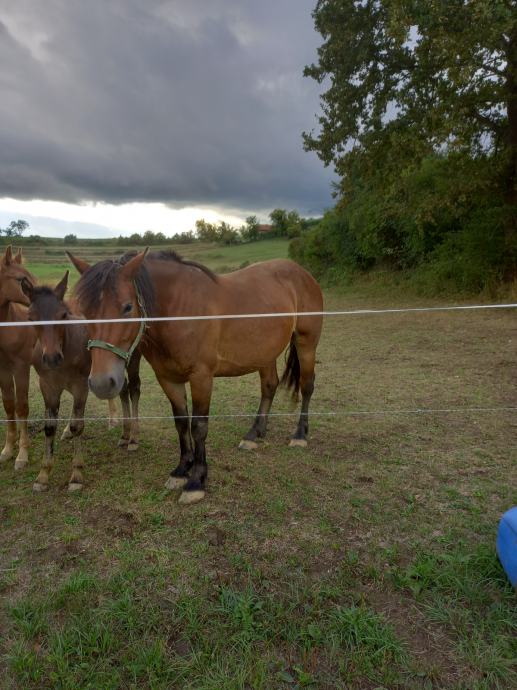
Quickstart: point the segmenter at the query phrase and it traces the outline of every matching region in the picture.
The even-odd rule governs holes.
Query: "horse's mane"
[[[74,295],[84,311],[94,311],[99,307],[102,293],[106,290],[114,292],[117,274],[121,267],[137,255],[137,251],[132,250],[127,252],[119,258],[114,260],[104,260],[92,266],[82,275],[75,288]],[[141,297],[146,313],[151,316],[154,312],[155,296],[154,288],[144,261],[135,277],[135,284]],[[200,270],[216,283],[219,278],[209,269],[198,262],[182,259],[174,250],[163,250],[161,251],[148,253],[146,258],[157,260],[172,261],[185,266],[191,266]]]
[[[115,293],[116,278],[119,271],[126,263],[136,255],[137,251],[129,251],[117,259],[104,260],[93,265],[84,272],[74,289],[74,295],[80,305],[83,312],[96,310],[100,305],[102,294],[106,291]],[[146,267],[142,263],[134,281],[143,302],[147,315],[153,314],[154,300],[154,290]]]
[[[207,267],[202,264],[192,260],[184,259],[173,250],[162,250],[158,252],[152,252],[148,254],[148,257],[156,260],[173,261],[180,264],[193,267],[199,269],[215,282],[218,282],[217,275]]]

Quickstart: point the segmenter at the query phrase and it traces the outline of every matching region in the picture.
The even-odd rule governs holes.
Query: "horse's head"
[[[33,285],[36,281],[34,277],[22,264],[22,253],[21,248],[16,255],[13,256],[12,247],[8,246],[3,256],[0,261],[0,303],[12,302],[28,306],[29,300],[22,287],[22,283],[26,283]]]
[[[66,271],[65,275],[55,288],[44,286],[33,287],[28,281],[22,281],[22,289],[30,302],[29,313],[29,321],[65,321],[70,315],[70,311],[64,300],[68,282],[69,271]],[[42,364],[49,368],[57,368],[63,361],[63,346],[67,325],[35,325],[35,330],[42,349]]]
[[[70,259],[81,275],[75,292],[81,311],[87,319],[109,319],[132,318],[143,316],[143,305],[150,290],[147,273],[142,265],[147,250],[135,255],[127,255],[119,261],[103,261],[92,266],[67,252]],[[90,340],[88,346],[91,351],[92,361],[89,382],[90,389],[100,399],[110,399],[119,395],[124,383],[126,365],[143,332],[143,326],[136,322],[87,324]]]

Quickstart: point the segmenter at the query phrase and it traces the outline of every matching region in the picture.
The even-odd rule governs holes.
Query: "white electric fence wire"
[[[105,323],[136,323],[145,322],[227,320],[236,319],[329,316],[343,316],[443,312],[488,309],[517,309],[517,303],[505,303],[503,304],[453,305],[449,306],[375,309],[298,312],[286,312],[210,315],[123,318],[109,319],[78,319],[34,321],[0,322],[0,327],[11,327],[96,324]],[[437,409],[427,408],[388,410],[326,412],[311,412],[310,416],[325,416],[329,417],[346,416],[375,416],[421,414],[447,414],[512,412],[517,411],[517,407],[477,407],[475,408],[449,408]],[[193,419],[193,416],[158,416],[122,417],[83,417],[84,421],[130,421],[135,419],[144,420],[169,420],[186,418]],[[267,415],[252,413],[210,414],[207,419],[267,416],[271,417],[288,417],[299,416],[298,411],[288,413],[271,413]],[[25,420],[32,423],[46,421],[46,418],[33,418]],[[1,419],[2,423],[16,422],[16,419]],[[76,421],[70,417],[69,421]]]
[[[426,408],[383,410],[350,410],[322,412],[310,412],[308,417],[350,417],[355,416],[359,417],[401,415],[411,415],[454,414],[517,412],[517,407],[457,407],[455,408]],[[72,422],[81,420],[88,421],[110,421],[119,422],[135,420],[159,420],[192,419],[198,418],[209,419],[251,418],[260,417],[298,417],[300,412],[284,412],[264,414],[251,413],[211,414],[207,416],[193,415],[150,415],[135,417],[130,416],[126,417],[122,416],[107,417],[103,416],[86,416],[82,418],[75,418],[61,417],[60,421]],[[44,416],[40,418],[33,418],[24,420],[31,423],[48,421]],[[0,419],[2,423],[21,421],[18,419]]]
[[[333,311],[283,312],[235,314],[196,315],[178,316],[114,318],[108,319],[77,319],[33,321],[0,322],[0,327],[11,327],[67,325],[78,325],[110,323],[168,322],[222,320],[227,320],[261,318],[333,316],[346,316],[392,314],[458,311],[488,309],[512,309],[517,308],[517,303],[499,304],[455,305],[450,306],[399,308],[343,310]]]

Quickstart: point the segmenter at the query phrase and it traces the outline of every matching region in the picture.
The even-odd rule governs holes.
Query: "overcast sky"
[[[304,66],[315,59],[320,38],[313,28],[311,0],[0,0],[0,226],[17,216],[29,219],[33,232],[59,234],[76,229],[83,235],[152,229],[169,233],[190,228],[197,217],[225,217],[235,222],[252,212],[264,217],[274,207],[296,208],[304,215],[317,215],[331,205],[330,174],[315,155],[303,152],[301,132],[315,127],[320,86],[302,76]]]

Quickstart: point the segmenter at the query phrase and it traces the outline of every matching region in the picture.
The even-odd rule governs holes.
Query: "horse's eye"
[[[132,303],[128,303],[124,305],[123,310],[123,314],[127,314],[131,312],[133,307],[132,308]]]

